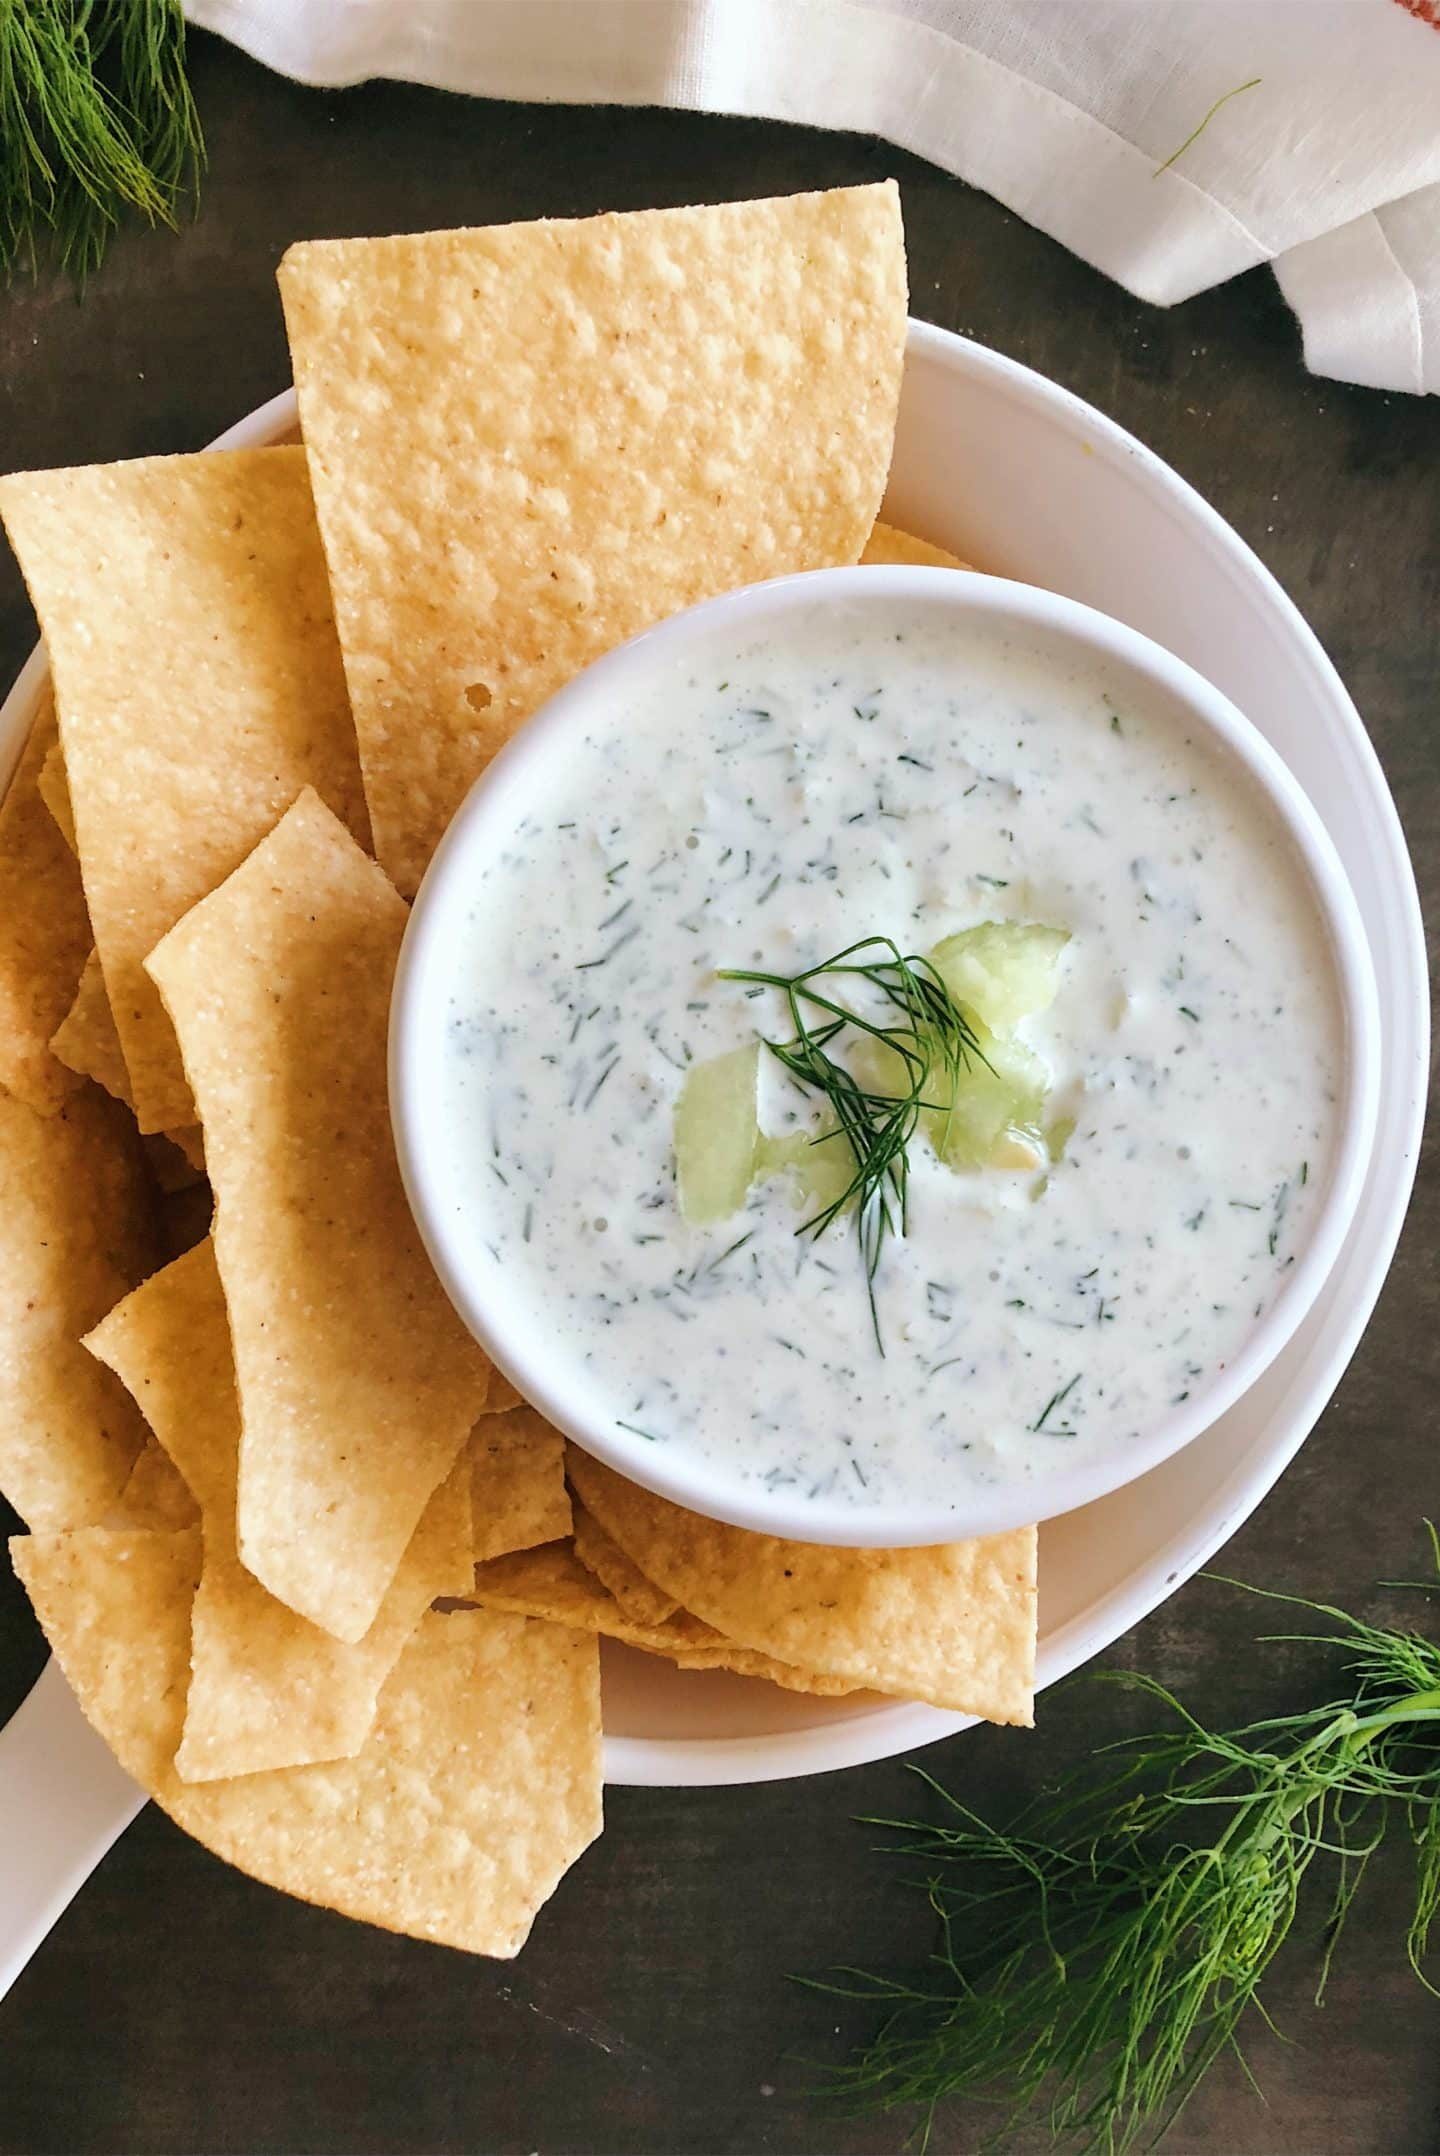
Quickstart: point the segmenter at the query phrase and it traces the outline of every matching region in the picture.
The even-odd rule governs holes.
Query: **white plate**
[[[1374,1160],[1351,1240],[1309,1318],[1269,1373],[1211,1430],[1163,1466],[1102,1502],[1048,1524],[1042,1532],[1039,1684],[1050,1685],[1148,1614],[1211,1556],[1274,1484],[1329,1400],[1374,1306],[1399,1230],[1416,1168],[1428,1053],[1427,973],[1414,877],[1385,781],[1353,704],[1309,629],[1257,558],[1191,488],[1132,438],[1091,408],[1023,367],[936,328],[912,323],[887,517],[990,570],[1069,594],[1122,619],[1188,660],[1234,700],[1286,758],[1329,828],[1358,896],[1375,959],[1382,1015],[1382,1097]],[[812,1700],[741,1679],[681,1673],[650,1657],[607,1647],[605,1669],[606,1776],[615,1783],[728,1784],[805,1775],[908,1751],[966,1726],[962,1719],[917,1705]],[[0,713],[0,781],[15,759],[44,675],[37,652]],[[213,446],[239,448],[293,435],[296,403],[289,392],[249,415]]]

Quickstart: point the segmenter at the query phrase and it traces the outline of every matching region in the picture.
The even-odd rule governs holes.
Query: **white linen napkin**
[[[880,135],[985,189],[1141,298],[1168,305],[1268,259],[1301,323],[1307,364],[1317,372],[1386,389],[1440,393],[1440,0],[185,0],[190,19],[231,39],[267,65],[307,83],[339,86],[382,75],[495,98],[662,106],[776,118]]]

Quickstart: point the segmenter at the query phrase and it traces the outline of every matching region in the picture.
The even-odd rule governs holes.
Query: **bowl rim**
[[[1199,1437],[1269,1369],[1302,1322],[1334,1265],[1359,1203],[1375,1139],[1380,1089],[1379,1001],[1370,951],[1359,908],[1338,852],[1299,782],[1267,740],[1223,693],[1177,656],[1115,619],[1061,594],[985,574],[933,568],[864,566],[812,571],[744,587],[671,616],[596,660],[552,696],[499,753],[468,792],[427,869],[407,925],[392,995],[389,1054],[391,1120],[406,1194],[432,1262],[460,1315],[490,1357],[546,1418],[607,1465],[678,1505],[744,1529],[814,1543],[901,1548],[997,1533],[1078,1508],[1130,1483]],[[424,1011],[444,980],[455,912],[467,900],[468,865],[534,778],[601,704],[623,702],[624,685],[729,622],[739,629],[835,599],[876,608],[919,600],[958,617],[1067,638],[1098,663],[1125,666],[1186,707],[1214,747],[1266,801],[1299,857],[1327,932],[1344,1031],[1340,1119],[1328,1187],[1289,1279],[1226,1368],[1162,1418],[1144,1439],[1044,1479],[967,1493],[960,1511],[914,1501],[880,1506],[858,1518],[835,1506],[786,1504],[783,1492],[753,1503],[742,1492],[711,1487],[696,1454],[641,1449],[616,1436],[576,1383],[559,1380],[544,1352],[542,1305],[522,1316],[509,1296],[500,1310],[479,1284],[444,1197],[451,1190]]]

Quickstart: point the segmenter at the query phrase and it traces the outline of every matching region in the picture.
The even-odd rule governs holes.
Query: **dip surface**
[[[787,625],[783,641],[715,637],[709,650],[655,667],[639,694],[529,781],[528,812],[475,880],[439,1055],[455,1220],[483,1283],[488,1265],[542,1312],[555,1377],[603,1403],[623,1444],[683,1448],[749,1503],[765,1487],[857,1511],[911,1500],[961,1509],[975,1485],[1022,1484],[1124,1447],[1223,1369],[1279,1294],[1330,1177],[1342,1028],[1325,928],[1303,870],[1265,799],[1159,697],[1140,703],[1090,663],[903,600],[849,609],[829,603]],[[729,966],[789,974],[876,934],[913,954],[986,919],[1043,923],[1069,932],[1055,1003],[1018,1032],[1051,1070],[1050,1116],[1075,1120],[1059,1161],[1034,1172],[953,1172],[920,1136],[910,1146],[909,1233],[887,1239],[874,1289],[884,1354],[878,1349],[852,1217],[812,1237],[792,1178],[760,1182],[734,1216],[700,1228],[681,1217],[675,1176],[674,1105],[693,1064],[790,1028],[780,996],[716,978]],[[759,1120],[777,1135],[806,1125],[808,1102],[762,1052]]]

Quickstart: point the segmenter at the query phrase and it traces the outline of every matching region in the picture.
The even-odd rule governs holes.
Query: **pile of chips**
[[[9,477],[0,509],[44,627],[53,679],[0,811],[0,1484],[28,1527],[11,1554],[82,1707],[131,1774],[198,1840],[260,1879],[370,1921],[482,1953],[513,1955],[542,1903],[601,1826],[600,1639],[809,1693],[882,1692],[1015,1723],[1031,1718],[1035,1630],[1034,1531],[924,1550],[843,1550],[788,1543],[689,1515],[567,1447],[486,1363],[431,1271],[400,1186],[385,1095],[388,995],[409,901],[448,819],[490,756],[549,694],[598,653],[687,604],[766,576],[851,562],[951,559],[874,521],[889,467],[905,335],[905,265],[896,191],[889,185],[735,205],[292,248],[280,270],[304,443]]]

